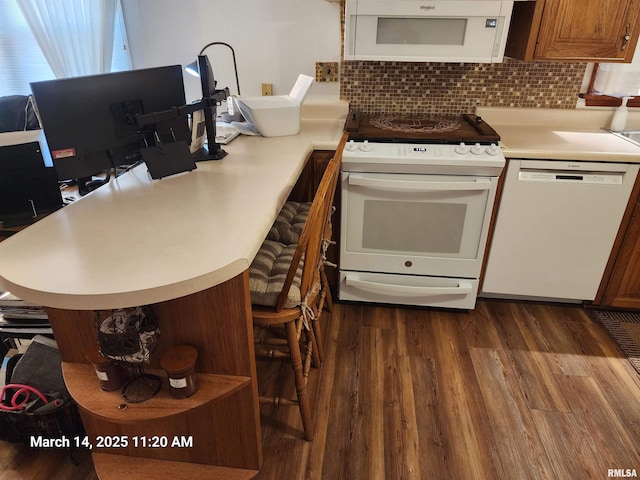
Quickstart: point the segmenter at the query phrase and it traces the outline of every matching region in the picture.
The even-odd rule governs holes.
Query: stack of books
[[[42,306],[22,300],[9,292],[0,292],[0,336],[27,338],[37,334],[50,335],[52,332],[46,312]]]

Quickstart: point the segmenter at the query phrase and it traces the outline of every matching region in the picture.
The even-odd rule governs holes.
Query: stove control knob
[[[366,152],[370,151],[372,147],[369,144],[367,140],[363,140],[365,141],[359,146],[359,148],[361,151]]]
[[[348,151],[354,151],[358,148],[357,147],[355,143],[354,140],[350,140],[345,146],[345,149]]]
[[[462,142],[457,146],[454,148],[455,153],[462,155],[467,154],[469,151],[470,150],[468,146],[466,146],[464,142]]]
[[[479,155],[483,153],[483,151],[484,151],[479,143],[476,143],[470,150],[472,154],[477,155]]]
[[[493,156],[497,155],[500,151],[500,147],[493,143],[488,147],[487,146],[486,153],[489,155]]]

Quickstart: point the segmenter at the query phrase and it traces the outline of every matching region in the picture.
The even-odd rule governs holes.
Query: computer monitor
[[[59,180],[86,179],[121,165],[131,165],[141,160],[140,150],[163,142],[190,141],[190,132],[187,116],[176,115],[172,118],[164,119],[156,125],[138,126],[136,116],[174,109],[185,105],[185,96],[181,65],[168,66],[62,79],[31,83],[35,104],[47,141]],[[83,190],[84,185],[79,185],[82,194]],[[85,189],[90,190],[93,185]]]
[[[38,215],[47,214],[63,206],[63,201],[58,183],[56,172],[51,162],[42,130],[31,130],[15,132],[0,133],[0,220],[3,228],[31,223]]]
[[[200,78],[202,93],[202,98],[198,105],[198,109],[202,110],[206,132],[207,140],[207,147],[195,152],[196,160],[218,160],[224,158],[227,154],[215,140],[216,134],[216,113],[217,105],[228,97],[229,93],[227,88],[223,89],[217,89],[215,80],[212,68],[207,56],[202,54],[197,56],[197,61],[185,68],[186,71]]]

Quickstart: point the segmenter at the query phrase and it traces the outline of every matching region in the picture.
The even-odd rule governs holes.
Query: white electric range
[[[467,115],[456,119],[420,117],[374,116],[351,117],[347,125],[350,137],[343,154],[341,181],[342,192],[339,296],[341,300],[468,309],[474,308],[498,179],[506,161],[498,144],[499,136],[478,117]]]

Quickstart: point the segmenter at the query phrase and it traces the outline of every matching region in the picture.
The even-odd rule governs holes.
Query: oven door
[[[449,62],[502,62],[513,1],[434,1],[425,7],[419,2],[403,2],[348,0],[346,10],[346,25],[345,60],[387,60]]]
[[[479,278],[497,181],[494,177],[365,173],[342,172],[342,193],[340,270],[473,278]]]

